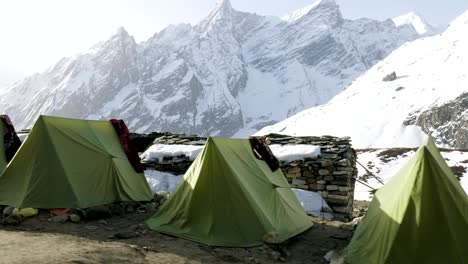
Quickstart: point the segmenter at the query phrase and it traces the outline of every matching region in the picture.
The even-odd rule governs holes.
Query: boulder
[[[57,223],[62,223],[67,221],[69,216],[68,214],[65,214],[61,215],[56,215],[51,217],[50,220],[51,221]]]
[[[145,203],[145,208],[147,212],[153,212],[157,210],[157,204],[154,202],[150,202],[146,204]]]
[[[81,220],[81,219],[80,215],[76,214],[70,214],[69,217],[70,221],[76,223],[80,222]]]
[[[393,72],[385,76],[382,80],[386,82],[388,82],[393,81],[397,79],[397,76],[395,72]]]

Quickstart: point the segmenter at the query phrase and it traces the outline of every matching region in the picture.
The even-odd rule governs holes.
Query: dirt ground
[[[41,211],[38,216],[26,219],[18,226],[0,226],[0,263],[154,263],[327,263],[324,259],[324,255],[331,250],[339,251],[344,248],[352,236],[353,228],[340,222],[311,217],[311,221],[315,223],[314,227],[280,245],[266,245],[250,248],[231,248],[213,247],[162,234],[149,230],[143,222],[155,213],[138,213],[87,222],[76,223],[68,222],[58,223],[50,221],[50,214],[46,211]]]

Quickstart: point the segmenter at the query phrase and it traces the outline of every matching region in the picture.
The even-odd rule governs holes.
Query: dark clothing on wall
[[[279,162],[272,152],[268,145],[266,143],[265,139],[260,137],[250,137],[249,140],[253,150],[254,154],[258,159],[263,160],[267,163],[269,167],[272,171],[276,171],[279,167]]]
[[[21,145],[21,141],[17,135],[13,125],[8,115],[0,115],[1,122],[3,126],[3,140],[5,155],[7,163],[12,159]]]

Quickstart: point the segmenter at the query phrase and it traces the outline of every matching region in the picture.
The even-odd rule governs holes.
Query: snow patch
[[[275,157],[279,160],[289,162],[297,160],[302,160],[306,158],[314,158],[320,155],[320,147],[311,145],[302,144],[292,145],[286,145],[272,144],[274,145],[269,145],[269,147],[273,153]]]
[[[22,143],[23,142],[27,139],[27,138],[29,134],[27,133],[17,133],[18,137]]]
[[[173,192],[177,186],[183,179],[183,175],[177,175],[177,176],[172,174],[154,170],[145,170],[144,174],[152,191],[155,193],[161,191],[166,191]]]
[[[292,190],[308,215],[309,214],[316,216],[323,217],[328,219],[332,219],[333,215],[326,212],[332,212],[332,209],[328,205],[321,195],[315,192],[298,189],[292,188]]]
[[[158,144],[154,144],[143,153],[140,157],[143,162],[149,162],[162,161],[166,157],[170,157],[185,156],[193,161],[203,148],[205,146],[183,145],[172,145]]]

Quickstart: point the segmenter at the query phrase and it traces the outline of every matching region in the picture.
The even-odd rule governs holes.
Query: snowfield
[[[140,155],[142,162],[162,162],[164,159],[164,157],[173,157],[184,156],[193,161],[205,146],[183,145],[172,145],[158,144],[154,144],[148,148],[145,152]]]
[[[320,146],[304,145],[300,144],[294,145],[283,145],[273,144],[268,146],[276,158],[281,161],[289,162],[297,160],[303,160],[306,158],[314,158],[320,155]]]

